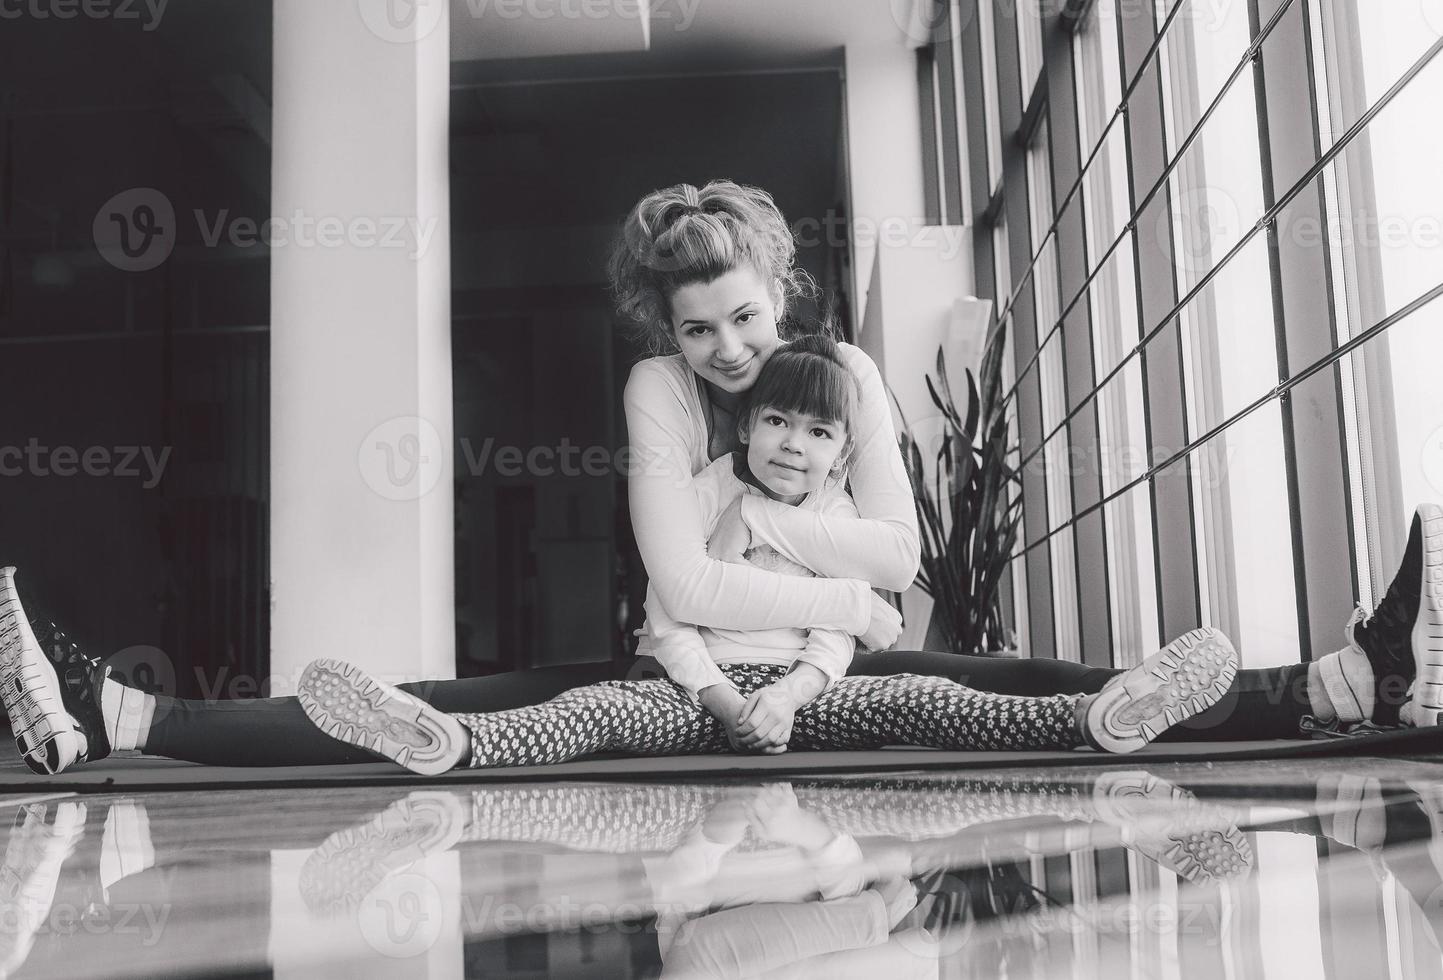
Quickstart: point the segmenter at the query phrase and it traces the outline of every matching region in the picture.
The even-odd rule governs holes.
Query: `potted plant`
[[[903,414],[899,443],[917,505],[922,555],[917,585],[934,600],[932,630],[939,632],[949,651],[961,654],[993,654],[1015,647],[1014,634],[1004,615],[1001,588],[1016,546],[1022,510],[1020,474],[1009,462],[1008,399],[1002,389],[1003,330],[1000,324],[989,333],[978,378],[966,369],[967,397],[965,412],[957,405],[946,371],[943,350],[939,345],[935,376],[925,378],[929,395],[940,416],[941,433],[931,469],[925,466],[920,437]]]

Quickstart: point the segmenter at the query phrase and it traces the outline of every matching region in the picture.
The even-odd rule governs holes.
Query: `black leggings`
[[[373,762],[378,757],[330,738],[310,723],[295,697],[226,701],[179,700],[158,695],[153,724],[143,749],[148,754],[220,766],[296,766]],[[1053,660],[974,657],[946,653],[895,651],[857,656],[848,672],[853,675],[919,674],[945,677],[980,691],[1027,696],[1094,693],[1121,671]],[[1310,713],[1306,663],[1286,667],[1239,671],[1231,689],[1219,703],[1163,735],[1163,740],[1182,741],[1260,740],[1299,737],[1301,717]],[[448,713],[490,712],[539,704],[567,690],[605,680],[662,676],[654,661],[644,659],[553,667],[483,677],[402,684],[401,688]]]

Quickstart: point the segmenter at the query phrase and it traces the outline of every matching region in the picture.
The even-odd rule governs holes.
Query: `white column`
[[[448,196],[448,11],[444,0],[398,3],[382,0],[276,0],[274,7],[273,214],[271,322],[271,472],[272,692],[287,693],[310,658],[342,657],[390,680],[454,677],[453,467]]]

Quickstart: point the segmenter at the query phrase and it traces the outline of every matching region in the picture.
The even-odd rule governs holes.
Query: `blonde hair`
[[[635,325],[636,338],[651,354],[677,351],[671,321],[670,297],[683,285],[712,281],[744,264],[751,264],[769,285],[775,283],[781,294],[777,317],[779,326],[791,301],[800,296],[815,296],[818,288],[805,271],[795,267],[796,245],[791,231],[771,195],[762,189],[717,179],[699,188],[685,183],[650,192],[632,208],[610,253],[608,272],[618,311]]]

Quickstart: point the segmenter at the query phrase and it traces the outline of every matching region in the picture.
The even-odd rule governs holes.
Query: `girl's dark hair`
[[[854,449],[857,413],[861,397],[859,384],[855,375],[842,359],[838,344],[826,336],[809,334],[777,347],[763,366],[754,385],[746,394],[737,421],[741,433],[749,432],[759,411],[766,407],[839,423],[845,428],[847,439],[842,459]]]
[[[795,267],[796,241],[782,214],[766,190],[717,179],[699,188],[683,183],[649,193],[636,204],[626,218],[608,261],[608,273],[618,312],[635,324],[638,342],[650,353],[675,353],[669,297],[680,287],[699,282],[710,282],[745,263],[751,264],[769,285],[775,283],[781,292],[777,318],[780,324],[791,301],[800,296],[815,296],[818,288],[806,272]]]

